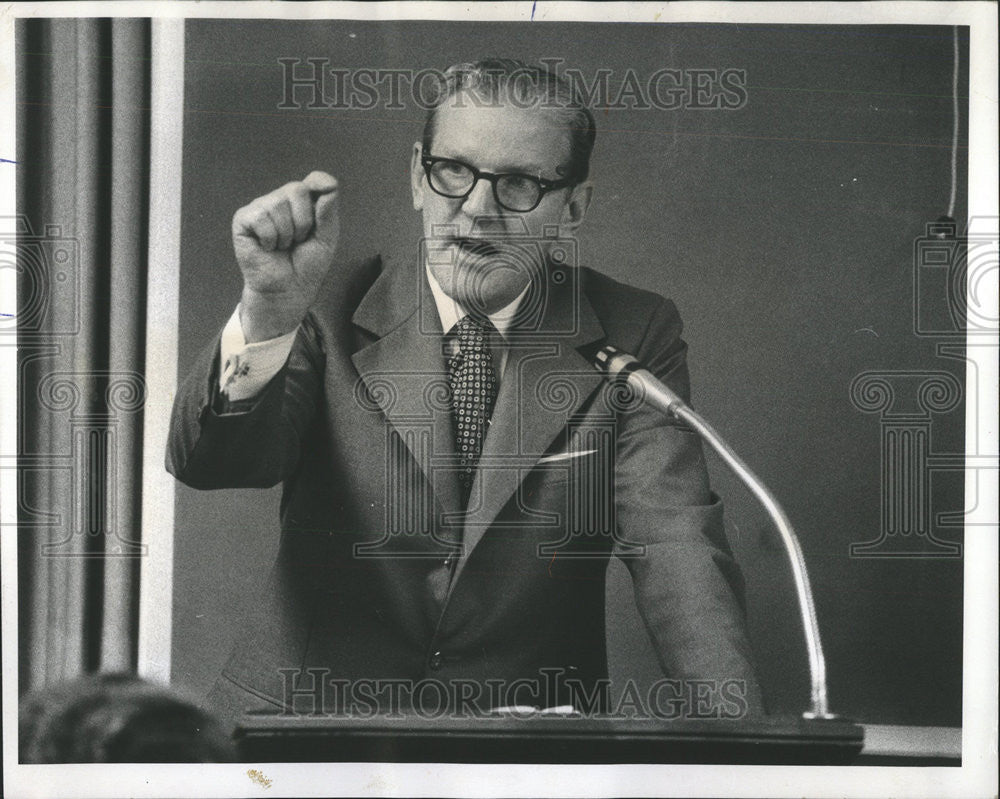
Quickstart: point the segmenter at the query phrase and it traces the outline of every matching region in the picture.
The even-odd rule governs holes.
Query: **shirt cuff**
[[[256,397],[285,364],[293,346],[297,330],[276,338],[250,344],[246,343],[240,319],[240,307],[238,304],[222,333],[220,345],[220,368],[219,384],[220,392],[232,403]]]

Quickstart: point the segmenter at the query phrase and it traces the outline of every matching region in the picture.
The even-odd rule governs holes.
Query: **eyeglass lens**
[[[496,196],[501,205],[513,211],[525,211],[533,209],[537,204],[542,192],[541,186],[530,176],[513,174],[499,176],[494,183]],[[466,196],[471,190],[476,179],[476,175],[472,168],[460,162],[446,160],[434,162],[430,171],[432,188],[439,193],[456,198]]]

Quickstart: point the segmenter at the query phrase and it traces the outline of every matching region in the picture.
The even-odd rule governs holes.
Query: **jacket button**
[[[432,654],[428,662],[429,667],[433,670],[439,670],[443,663],[443,656],[441,652],[437,651]]]

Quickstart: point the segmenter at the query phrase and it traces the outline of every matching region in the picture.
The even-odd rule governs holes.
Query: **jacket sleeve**
[[[182,384],[174,401],[166,458],[166,469],[184,484],[201,489],[271,487],[290,476],[299,460],[301,444],[314,421],[322,395],[322,378],[325,360],[317,327],[310,313],[301,325],[286,363],[255,399],[231,404],[218,391],[219,359],[219,338],[202,352],[193,370]]]
[[[729,691],[743,692],[748,716],[763,712],[763,702],[745,626],[742,574],[733,557],[724,532],[722,502],[711,492],[700,440],[691,429],[643,405],[621,416],[616,465],[616,507],[620,542],[641,546],[641,554],[624,554],[629,548],[620,543],[617,548],[632,577],[638,606],[666,677],[684,680],[710,680],[729,684]],[[645,366],[687,402],[690,395],[685,342],[681,339],[682,323],[672,302],[663,299],[652,315],[636,356]]]

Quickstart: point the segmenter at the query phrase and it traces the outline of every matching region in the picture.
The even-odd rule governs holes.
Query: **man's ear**
[[[593,192],[593,183],[586,181],[573,187],[570,194],[565,203],[560,224],[561,229],[567,233],[572,233],[582,224],[590,204]]]
[[[410,177],[412,198],[414,210],[419,211],[423,210],[424,200],[424,187],[423,183],[424,175],[424,171],[421,163],[422,147],[420,142],[414,142],[411,160],[411,173]]]

